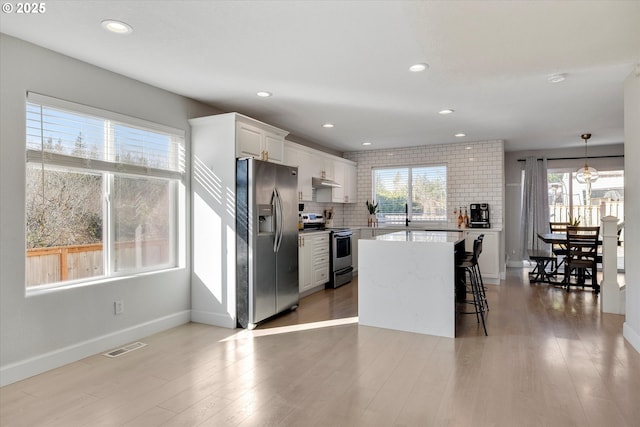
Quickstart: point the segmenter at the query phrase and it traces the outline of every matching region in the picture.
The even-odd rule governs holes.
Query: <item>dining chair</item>
[[[565,284],[568,291],[571,285],[587,286],[586,279],[591,278],[591,286],[597,294],[599,291],[599,286],[597,282],[597,263],[601,257],[598,253],[599,226],[580,227],[576,226],[567,226],[566,231],[566,247],[567,253],[566,257]],[[572,284],[571,279],[572,275],[576,277],[576,282]]]
[[[563,258],[567,256],[567,251],[564,245],[558,244],[551,244],[551,250],[556,259],[552,263],[551,270],[557,271],[559,266],[562,264],[563,260],[559,262],[558,261],[559,256]],[[549,222],[550,232],[555,234],[562,233],[566,233],[567,228],[570,224],[567,222]]]

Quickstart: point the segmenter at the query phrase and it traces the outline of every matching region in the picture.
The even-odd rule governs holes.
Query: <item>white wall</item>
[[[168,272],[112,281],[98,285],[81,287],[26,297],[24,284],[25,272],[24,190],[25,172],[25,103],[27,90],[136,117],[185,130],[189,141],[188,118],[218,113],[212,109],[196,102],[141,83],[2,34],[0,40],[0,233],[0,384],[5,384],[125,343],[190,320],[190,260],[188,252],[185,267]],[[117,317],[113,313],[114,300],[124,300],[125,312]],[[185,230],[189,230],[188,187]]]
[[[623,332],[626,339],[640,352],[640,263],[640,221],[640,188],[638,184],[640,180],[640,122],[640,64],[635,71],[625,80],[624,101],[625,144],[624,148],[626,163],[631,166],[625,169],[625,225],[625,258],[630,261],[625,263],[626,289],[626,317]]]

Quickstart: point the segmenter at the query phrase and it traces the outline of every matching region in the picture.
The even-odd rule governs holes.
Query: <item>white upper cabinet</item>
[[[285,148],[284,163],[290,166],[298,166],[298,197],[300,201],[308,201],[342,203],[356,203],[356,164],[352,161],[335,156],[285,140]],[[324,178],[335,181],[340,184],[340,187],[330,187],[313,189],[312,184],[313,178]]]
[[[330,160],[334,163],[331,169],[334,175],[330,178],[341,185],[340,187],[322,189],[318,189],[316,198],[318,202],[352,203],[357,203],[356,196],[357,191],[356,184],[356,165],[352,162],[348,160],[336,157]]]
[[[357,169],[355,165],[345,164],[344,185],[344,203],[357,203]]]
[[[276,128],[254,120],[247,117],[238,115],[238,120],[236,124],[236,158],[251,157],[256,158],[276,163],[284,163],[284,139],[287,133]]]
[[[314,150],[314,161],[312,165],[312,176],[318,178],[324,178],[332,180],[335,180],[334,161],[330,155],[320,151]]]
[[[337,182],[342,186],[340,187],[336,187],[331,189],[331,201],[338,203],[344,203],[344,197],[345,175],[345,167],[346,165],[339,161],[333,161],[333,175],[332,179]]]
[[[314,167],[314,159],[313,155],[305,150],[300,149],[298,145],[285,140],[284,161],[288,166],[293,166],[298,167],[298,201],[313,201],[312,180],[312,171]]]

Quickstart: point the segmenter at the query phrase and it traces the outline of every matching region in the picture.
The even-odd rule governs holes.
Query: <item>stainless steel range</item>
[[[353,276],[352,255],[352,230],[343,228],[341,229],[332,229],[330,235],[331,246],[330,249],[331,264],[330,268],[331,274],[330,282],[325,287],[336,288],[352,281]]]
[[[350,282],[353,277],[352,254],[352,239],[353,231],[347,228],[325,228],[325,219],[322,214],[306,213],[301,213],[304,231],[319,230],[330,230],[330,281],[327,283],[326,288],[336,288]]]

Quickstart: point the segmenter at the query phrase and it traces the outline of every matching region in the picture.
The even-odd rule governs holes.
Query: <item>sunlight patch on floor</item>
[[[352,317],[348,318],[336,319],[309,323],[265,329],[258,329],[252,330],[244,329],[237,333],[224,339],[220,340],[220,342],[234,341],[250,339],[266,336],[302,331],[343,325],[354,324],[358,324],[358,317]]]

